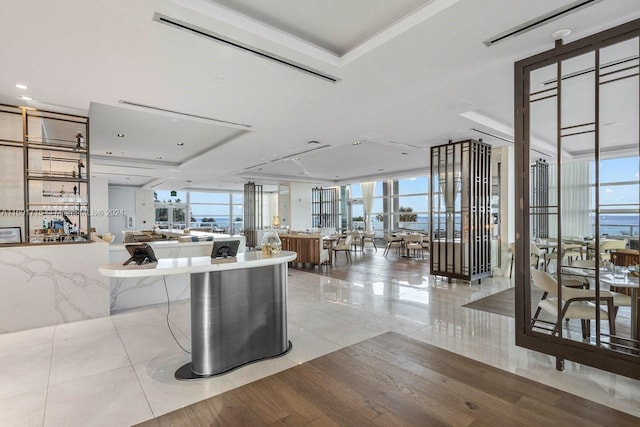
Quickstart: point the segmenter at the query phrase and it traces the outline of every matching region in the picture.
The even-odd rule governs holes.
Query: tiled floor
[[[173,376],[175,370],[190,358],[177,346],[167,327],[165,319],[166,306],[156,306],[115,315],[111,317],[9,334],[0,336],[0,426],[128,426],[225,391],[387,331],[395,331],[621,410],[640,417],[640,382],[569,362],[564,373],[556,372],[554,358],[515,347],[513,337],[514,319],[461,307],[466,302],[491,294],[509,286],[503,278],[485,280],[483,285],[451,284],[428,277],[410,283],[394,280],[388,282],[352,283],[298,270],[289,270],[289,336],[295,347],[286,356],[250,365],[223,376],[195,382],[178,382]],[[186,301],[171,304],[171,323],[176,337],[185,347],[189,347],[189,306]]]

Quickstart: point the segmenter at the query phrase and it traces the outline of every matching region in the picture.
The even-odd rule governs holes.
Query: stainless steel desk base
[[[190,362],[184,365],[178,369],[175,373],[175,378],[179,380],[186,381],[198,380],[217,376],[225,374],[233,371],[246,365],[264,360],[280,357],[288,353],[292,348],[292,344],[290,340],[287,349],[282,353],[247,362],[231,368],[227,370],[210,374],[205,375],[201,375],[197,374],[192,371],[192,363]]]
[[[192,380],[223,374],[244,365],[261,360],[280,356],[288,352],[293,344],[288,340],[287,321],[287,263],[253,268],[217,271],[191,274],[191,329],[192,361],[175,372],[176,379]]]

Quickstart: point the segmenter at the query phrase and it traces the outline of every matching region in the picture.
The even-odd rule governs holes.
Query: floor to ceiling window
[[[215,231],[235,234],[243,231],[243,194],[239,192],[185,192],[155,191],[156,223],[160,228],[179,229],[198,227],[210,227]]]
[[[427,176],[419,176],[421,177],[397,179],[397,185],[393,185],[393,218],[392,222],[394,229],[399,229],[426,232],[429,230],[429,216],[428,195],[429,185]]]

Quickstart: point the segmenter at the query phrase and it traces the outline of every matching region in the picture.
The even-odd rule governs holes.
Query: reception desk
[[[280,255],[264,256],[259,252],[240,253],[235,260],[213,260],[208,256],[200,257],[160,259],[156,262],[144,265],[123,265],[119,263],[104,265],[98,271],[105,276],[115,278],[143,278],[189,274],[191,297],[191,329],[192,361],[178,369],[175,374],[177,379],[188,380],[204,378],[224,373],[249,363],[282,355],[291,349],[287,328],[287,263],[297,258],[294,252],[283,251]]]
[[[163,278],[159,276],[149,276],[145,277],[113,277],[109,279],[110,295],[110,302],[109,307],[111,312],[140,307],[166,302],[166,295]],[[214,242],[205,240],[193,241],[163,240],[159,241],[149,242],[158,258],[182,258],[210,256]],[[189,277],[187,273],[180,275],[173,275],[166,277],[170,301],[184,300],[190,298]],[[112,244],[109,248],[109,261],[103,262],[97,265],[108,263],[123,263],[129,256],[125,244]],[[217,235],[215,241],[240,240],[239,252],[245,252],[245,236]]]

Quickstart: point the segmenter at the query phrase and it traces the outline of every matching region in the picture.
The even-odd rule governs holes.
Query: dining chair
[[[531,269],[532,284],[542,290],[543,294],[531,322],[532,327],[537,322],[554,324],[552,335],[559,335],[562,324],[562,319],[581,319],[582,339],[587,339],[590,334],[590,320],[595,320],[597,311],[599,310],[600,319],[607,319],[609,324],[609,335],[615,335],[615,317],[608,314],[614,312],[613,297],[609,291],[600,290],[600,303],[606,303],[607,307],[606,311],[596,305],[596,294],[593,290],[573,288],[565,286],[561,286],[562,300],[559,314],[558,311],[558,293],[559,287],[557,281],[545,271]],[[550,322],[538,319],[542,310],[554,317],[555,322]]]
[[[385,233],[383,238],[384,238],[386,244],[384,249],[383,256],[387,256],[391,248],[396,248],[396,251],[399,252],[402,242],[402,238],[389,235],[388,233]]]
[[[614,319],[616,318],[619,307],[631,307],[632,301],[630,295],[626,292],[629,288],[616,288],[612,286],[609,286],[609,292],[613,298],[614,312]],[[571,287],[583,287],[581,288],[589,289],[593,283],[595,277],[589,277],[584,275],[580,275],[576,273],[568,272],[570,273],[563,273],[563,285]],[[572,268],[581,269],[595,269],[596,265],[595,259],[588,260],[579,260],[573,261]]]
[[[348,233],[351,237],[351,244],[352,248],[357,255],[358,248],[359,246],[362,253],[364,247],[363,242],[362,233],[358,231],[350,231],[352,232]]]
[[[408,234],[404,239],[405,244],[405,248],[407,252],[407,257],[412,249],[414,258],[418,249],[422,255],[422,259],[424,259],[424,254],[422,246],[423,238],[422,234]]]
[[[348,263],[352,263],[351,257],[350,250],[351,252],[352,235],[348,234],[343,240],[339,240],[336,245],[332,247],[333,255],[333,260],[336,265],[337,263],[337,252],[345,252],[346,259]]]
[[[364,249],[364,247],[367,242],[371,242],[372,243],[375,250],[377,253],[377,247],[375,241],[375,232],[371,232],[373,233],[364,233],[362,237],[362,249]]]
[[[535,269],[539,269],[540,263],[544,259],[544,255],[547,253],[541,249],[537,246],[537,244],[532,241],[530,243],[530,260],[531,266],[535,268]]]
[[[611,260],[611,251],[621,249],[625,249],[627,245],[627,240],[608,239],[600,242],[600,260],[604,262]]]
[[[422,246],[422,250],[424,253],[425,249],[429,254],[430,252],[430,239],[429,234],[423,234]],[[424,254],[423,257],[424,259]]]

